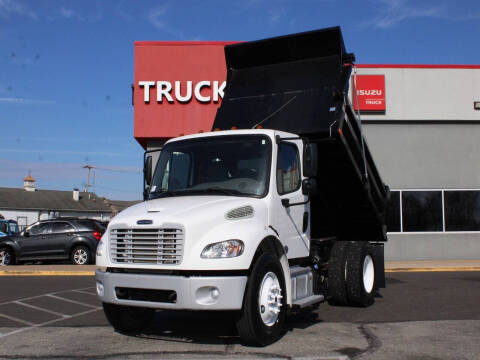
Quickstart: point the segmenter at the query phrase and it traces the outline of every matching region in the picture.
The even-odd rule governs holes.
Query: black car
[[[55,219],[39,221],[28,227],[19,234],[0,238],[0,265],[11,265],[27,261],[35,261],[70,260],[73,264],[80,265],[93,263],[97,245],[106,229],[95,220],[91,219],[65,218],[59,218]]]

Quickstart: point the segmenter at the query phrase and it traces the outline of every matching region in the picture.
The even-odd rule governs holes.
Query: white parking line
[[[97,296],[97,294],[96,293],[86,292],[88,291],[76,290],[71,290],[74,292],[85,294],[93,296]]]
[[[86,287],[88,288],[83,288],[68,290],[64,290],[56,292],[38,295],[14,300],[2,303],[0,303],[0,306],[11,304],[15,304],[27,307],[40,311],[50,313],[59,317],[59,318],[51,320],[38,324],[31,323],[31,322],[1,313],[0,316],[13,321],[27,325],[26,327],[22,327],[10,332],[0,333],[0,338],[26,331],[33,328],[37,328],[68,319],[70,319],[103,309],[100,307],[69,299],[56,295],[69,292],[81,292],[88,293],[83,290],[95,289],[95,287]],[[42,297],[50,297],[56,299],[91,308],[91,309],[76,314],[70,315],[63,314],[26,303],[24,301],[40,298]],[[87,294],[94,295],[89,293]]]
[[[44,296],[47,296],[53,298],[58,299],[72,303],[79,305],[80,305],[93,308],[99,308],[96,306],[80,302],[66,298],[60,297],[52,294],[48,294]]]
[[[60,318],[58,319],[50,320],[50,321],[39,324],[32,324],[32,325],[28,327],[20,328],[16,330],[2,334],[0,334],[0,338],[26,331],[31,329],[40,327],[64,320],[66,320],[64,318]],[[101,307],[100,307],[93,309],[89,310],[73,315],[70,316],[70,318],[74,318],[80,316],[93,312],[97,311],[101,309]],[[4,316],[3,313],[2,316]]]
[[[3,314],[0,314],[0,316],[6,318],[15,322],[16,322],[22,323],[29,326],[33,326],[36,324],[14,317]]]
[[[18,299],[13,300],[2,303],[0,303],[0,306],[4,305],[9,304],[15,301],[24,301],[38,298],[43,297],[49,295],[54,295],[77,290],[82,290],[95,289],[95,287],[91,287],[82,288],[69,290],[64,290],[56,292],[38,295],[33,296],[24,298]]]
[[[14,301],[13,303],[23,306],[35,309],[41,311],[45,312],[58,316],[65,318],[69,318],[72,316],[64,314],[60,313],[50,310],[35,306],[30,304],[24,303],[20,301]]]

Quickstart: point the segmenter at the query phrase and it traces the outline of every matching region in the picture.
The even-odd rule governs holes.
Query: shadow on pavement
[[[241,340],[238,335],[235,325],[235,320],[238,313],[234,312],[211,312],[167,311],[157,311],[155,318],[149,328],[141,333],[133,333],[124,335],[147,339],[177,342],[211,344],[242,344]],[[315,324],[322,322],[316,313],[306,311],[292,315],[287,318],[286,331],[289,332],[298,329],[305,329]]]

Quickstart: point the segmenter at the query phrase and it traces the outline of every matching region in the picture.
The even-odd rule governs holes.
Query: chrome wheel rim
[[[11,256],[9,252],[5,250],[0,250],[0,266],[2,266],[9,265],[11,262]]]
[[[260,316],[264,324],[268,326],[273,326],[277,321],[281,310],[282,302],[281,287],[278,278],[275,273],[271,272],[267,272],[264,276],[260,286],[259,299],[258,298]]]
[[[374,265],[372,257],[370,255],[366,255],[363,265],[363,285],[366,292],[370,294],[373,289],[375,276],[374,271]]]
[[[77,264],[82,265],[86,263],[87,261],[88,254],[87,253],[84,249],[77,249],[74,253],[74,262]]]

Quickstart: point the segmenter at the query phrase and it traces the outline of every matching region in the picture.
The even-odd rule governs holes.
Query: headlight
[[[101,239],[97,245],[96,254],[96,256],[102,256],[103,248],[103,242]]]
[[[238,240],[226,240],[228,241],[219,242],[210,244],[204,248],[201,254],[201,258],[230,258],[239,256],[243,253],[244,245],[242,241]]]

